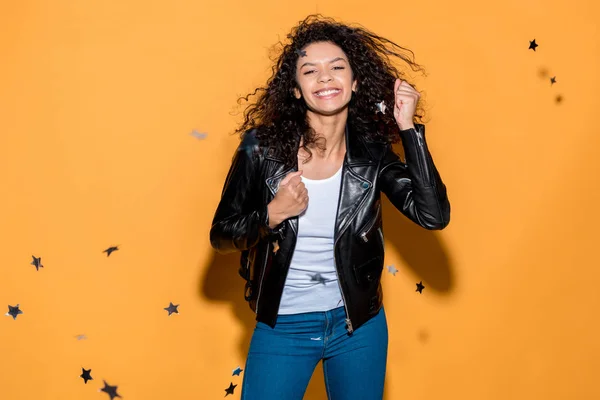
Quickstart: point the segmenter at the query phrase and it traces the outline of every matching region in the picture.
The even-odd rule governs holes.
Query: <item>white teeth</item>
[[[339,92],[341,90],[326,90],[328,91],[324,91],[316,93],[317,96],[326,96],[335,93]]]

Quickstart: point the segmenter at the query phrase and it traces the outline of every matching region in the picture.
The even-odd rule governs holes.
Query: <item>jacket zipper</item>
[[[363,230],[360,235],[360,236],[364,242],[368,242],[368,238],[366,236],[367,234],[372,228],[377,221],[379,214],[381,210],[381,205],[379,205],[377,212],[375,216],[371,222],[369,224],[367,228],[363,229]]]
[[[419,130],[415,128],[417,138],[417,142],[418,146],[417,152],[419,159],[419,164],[422,171],[422,177],[425,182],[427,186],[431,185],[431,181],[428,168],[427,161],[427,157],[423,154],[424,150],[424,145],[423,138]]]
[[[255,313],[258,314],[259,307],[259,302],[262,289],[262,285],[264,277],[266,266],[268,260],[270,249],[270,242],[267,242],[267,251],[266,251],[264,264],[261,272],[261,276],[259,280],[259,286],[256,305],[256,309]]]
[[[344,294],[344,291],[339,279],[339,274],[337,268],[337,263],[335,255],[336,250],[335,250],[337,242],[337,238],[334,242],[334,247],[333,251],[334,263],[335,268],[341,295],[344,302],[344,306],[346,315],[345,323],[346,321],[347,329],[348,333],[352,333],[353,331],[352,323],[348,312],[347,305]],[[336,217],[336,224],[337,222],[337,215]]]
[[[343,287],[340,280],[337,263],[336,256],[336,249],[338,238],[335,234],[338,217],[339,205],[340,200],[341,202],[342,188],[341,182],[338,197],[338,203],[336,211],[336,216],[334,226],[334,236],[335,236],[333,249],[334,267],[338,281],[338,283],[344,304],[344,306],[346,317],[345,321],[346,323],[348,333],[350,334],[354,331],[348,310]],[[342,167],[343,168],[346,161],[345,158]],[[343,175],[342,178],[343,181]]]

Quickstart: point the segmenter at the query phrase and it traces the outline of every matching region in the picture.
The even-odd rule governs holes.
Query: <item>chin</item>
[[[314,113],[317,114],[326,116],[330,116],[335,115],[341,113],[347,109],[348,107],[348,103],[347,103],[340,107],[325,108],[327,109],[311,107],[309,107],[309,110]]]

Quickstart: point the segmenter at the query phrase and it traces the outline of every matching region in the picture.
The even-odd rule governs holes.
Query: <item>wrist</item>
[[[412,123],[398,123],[399,130],[402,131],[406,131],[412,129],[416,129],[414,123],[410,122]]]
[[[284,213],[280,210],[275,202],[271,201],[267,206],[268,220],[268,225],[270,229],[273,229],[279,225],[287,218]]]

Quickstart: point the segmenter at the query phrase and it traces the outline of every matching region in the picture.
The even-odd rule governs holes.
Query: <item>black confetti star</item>
[[[171,301],[169,305],[169,306],[163,309],[167,311],[169,316],[173,313],[179,314],[178,313],[177,307],[180,305],[173,305]]]
[[[534,38],[531,42],[530,40],[530,44],[528,49],[532,49],[532,50],[536,51],[536,47],[538,47],[538,43],[537,45],[535,40]]]
[[[556,103],[561,103],[563,99],[564,98],[560,95],[557,95],[555,99]]]
[[[121,397],[117,392],[118,387],[116,386],[112,386],[108,385],[106,381],[102,381],[104,382],[104,387],[99,390],[106,393],[110,396],[110,400],[112,400],[116,397]]]
[[[424,288],[423,284],[422,286],[422,281],[418,283],[417,282],[417,287],[416,291],[419,291],[417,292],[422,293],[422,291]]]
[[[298,49],[297,51],[296,49],[296,53],[301,57],[303,57],[307,56],[306,52],[307,51]]]
[[[237,368],[233,370],[232,376],[236,376],[235,375],[239,376],[240,374],[243,370],[244,369],[242,369],[238,366]]]
[[[317,274],[311,275],[311,281],[315,281],[319,282],[323,284],[325,284],[326,281],[324,277],[322,277],[320,273],[315,273]]]
[[[82,367],[82,374],[79,376],[84,379],[84,382],[86,385],[88,380],[93,380],[93,378],[91,376],[91,369],[87,370]]]
[[[43,266],[41,263],[41,257],[37,258],[36,257],[32,255],[33,262],[32,260],[31,265],[34,265],[37,271],[38,270],[39,272],[39,268],[43,268]]]
[[[555,84],[556,82],[556,76],[555,76],[551,78],[550,79],[551,85]]]
[[[18,304],[15,306],[8,305],[9,311],[4,315],[8,316],[12,316],[14,321],[15,320],[19,314],[23,314],[23,310],[22,312],[19,308],[19,304]]]
[[[107,257],[111,255],[111,253],[117,250],[119,250],[118,246],[113,246],[111,247],[110,247],[103,251],[103,252],[107,253]]]
[[[234,394],[234,390],[237,385],[235,385],[231,382],[229,387],[226,390],[225,388],[226,394],[224,397],[225,397],[230,394],[232,395]]]

